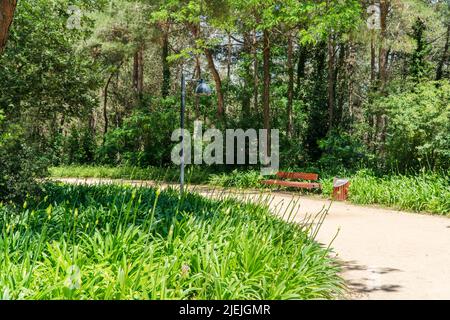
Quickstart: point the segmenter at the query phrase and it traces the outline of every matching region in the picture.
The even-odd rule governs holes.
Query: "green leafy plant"
[[[421,174],[408,176],[404,175],[395,175],[379,177],[367,170],[361,170],[351,180],[350,193],[350,200],[355,203],[362,204],[380,204],[400,209],[422,212],[428,212],[446,215],[450,215],[450,182],[448,172],[442,172],[441,174],[423,171]]]
[[[353,168],[355,168],[363,162],[366,157],[366,151],[363,145],[354,137],[347,133],[338,131],[332,131],[326,138],[319,141],[319,146],[323,153],[318,163],[324,170],[329,171],[339,172]]]
[[[18,201],[25,198],[27,194],[35,193],[39,191],[39,185],[37,179],[46,175],[46,171],[47,161],[37,155],[34,149],[26,141],[23,135],[22,129],[17,125],[12,125],[6,126],[1,124],[0,118],[0,202],[12,200]]]
[[[209,181],[210,184],[225,187],[250,188],[257,188],[261,187],[261,180],[265,179],[260,174],[258,171],[249,171],[241,172],[237,170],[233,170],[231,173],[213,174],[210,176]]]
[[[377,108],[386,112],[389,120],[386,130],[386,142],[383,155],[392,168],[401,170],[426,168],[430,170],[448,169],[450,165],[450,83],[446,80],[435,83],[431,82],[418,84],[401,91],[388,97],[379,98],[376,103]]]
[[[28,199],[23,205],[15,207],[0,205],[0,270],[0,296],[11,299],[307,299],[331,299],[341,294],[343,289],[337,266],[329,256],[329,250],[322,247],[309,236],[310,226],[284,222],[270,213],[264,204],[246,204],[229,199],[209,200],[194,194],[187,194],[180,199],[178,191],[112,186],[72,186],[47,184],[45,196]]]

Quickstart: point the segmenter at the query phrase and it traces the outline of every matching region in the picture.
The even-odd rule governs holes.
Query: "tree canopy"
[[[203,120],[207,126],[219,128],[277,128],[281,134],[281,163],[282,167],[351,168],[362,165],[381,170],[415,170],[427,165],[431,169],[448,168],[449,164],[449,33],[449,5],[447,1],[399,0],[364,1],[350,0],[331,1],[221,0],[208,1],[196,0],[117,0],[91,1],[41,0],[20,2],[0,0],[3,19],[0,28],[0,44],[6,44],[0,59],[0,109],[2,117],[1,136],[20,127],[21,137],[49,164],[74,163],[90,163],[152,165],[170,165],[170,133],[177,127],[181,72],[191,79],[204,78],[214,89],[213,98],[195,97],[192,93],[195,83],[189,82],[187,123],[190,128],[196,119]],[[376,24],[371,26],[368,19],[375,19]]]

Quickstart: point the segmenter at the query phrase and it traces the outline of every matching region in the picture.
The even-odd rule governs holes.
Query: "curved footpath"
[[[300,223],[307,221],[307,217],[316,214],[325,208],[330,209],[316,237],[317,241],[327,246],[332,242],[332,246],[343,267],[342,275],[347,282],[349,293],[347,298],[352,299],[450,299],[450,218],[402,212],[374,207],[357,206],[344,202],[333,202],[318,198],[305,197],[285,192],[262,193],[258,191],[214,190],[207,186],[192,186],[191,189],[203,195],[210,197],[232,196],[242,200],[257,201],[262,197],[267,198],[274,213],[285,218],[292,212],[290,219]],[[100,179],[57,179],[69,183],[121,183],[137,185],[155,185],[149,181],[135,181]]]

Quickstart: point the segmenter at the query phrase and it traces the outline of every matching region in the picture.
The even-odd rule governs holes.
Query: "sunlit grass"
[[[426,212],[445,215],[450,215],[450,175],[444,171],[438,173],[424,172],[413,175],[405,175],[395,174],[378,177],[366,170],[361,170],[347,177],[351,182],[349,201],[358,204],[378,204],[397,209],[420,212]],[[179,177],[179,171],[174,168],[170,169],[122,167],[115,168],[105,167],[84,167],[71,166],[67,167],[51,168],[51,175],[55,177],[89,177],[119,179],[129,179],[160,180],[172,182],[177,181]],[[188,175],[191,183],[206,183],[216,186],[239,188],[268,188],[259,182],[265,178],[259,175],[259,171],[240,171],[236,170],[229,173],[212,173],[201,168],[192,168]],[[327,198],[331,197],[333,177],[326,174],[321,174],[322,195]],[[299,190],[291,189],[297,192]]]
[[[242,172],[235,170],[229,173],[215,174],[210,175],[209,180],[210,184],[224,187],[245,188],[261,188],[262,186],[261,181],[265,178],[260,175],[260,172],[256,171],[248,171]]]
[[[444,173],[441,174],[424,172],[414,176],[406,176],[398,175],[392,176],[376,177],[365,171],[361,171],[352,178],[352,183],[350,189],[350,200],[355,203],[362,204],[380,204],[400,209],[421,212],[427,212],[446,215],[450,214],[450,177]]]
[[[152,167],[143,168],[131,166],[119,166],[115,167],[105,166],[89,166],[71,165],[69,166],[62,166],[49,168],[50,175],[53,177],[66,178],[70,177],[85,178],[97,178],[120,179],[143,180],[153,180],[160,181],[175,182],[179,180],[179,169],[171,167],[166,168]],[[203,169],[201,170],[194,167],[188,167],[186,173],[186,179],[192,183],[206,183],[208,180],[208,171]]]

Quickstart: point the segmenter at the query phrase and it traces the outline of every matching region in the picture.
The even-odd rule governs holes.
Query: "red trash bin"
[[[349,179],[344,179],[334,178],[333,185],[333,199],[339,201],[343,201],[347,200],[350,183]]]

